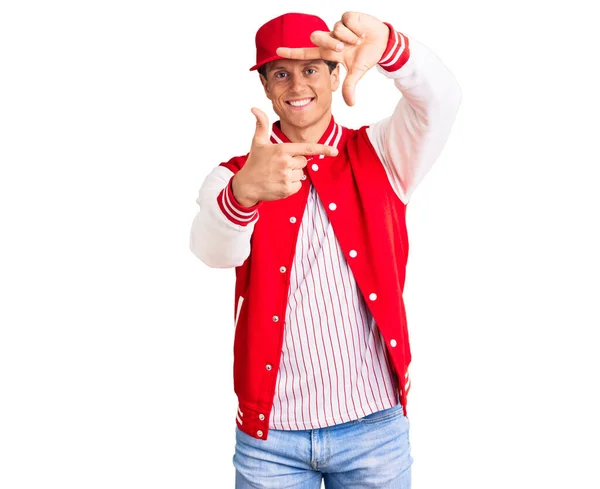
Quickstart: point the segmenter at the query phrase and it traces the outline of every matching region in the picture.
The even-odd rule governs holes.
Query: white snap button
[[[357,254],[356,250],[350,250],[349,255],[351,258],[355,258],[357,255]]]
[[[396,347],[397,343],[395,339],[393,339],[390,341],[390,345],[393,347]]]
[[[258,429],[257,434],[258,437],[262,437],[263,435],[263,433],[260,429],[259,431]]]
[[[313,171],[318,171],[319,167],[317,164],[313,164],[311,168],[312,168]]]
[[[335,203],[331,203],[330,205],[329,203],[329,209],[333,211],[336,210],[337,206]]]
[[[270,371],[272,368],[273,367],[269,364],[266,365],[266,370]]]
[[[278,322],[279,321],[279,317],[275,315],[276,316],[272,316],[274,317],[272,318],[274,322]]]
[[[286,271],[286,267],[282,266],[281,268],[280,266],[280,271],[281,273],[285,273]]]
[[[259,418],[261,421],[265,419],[265,416],[263,414],[259,414]]]
[[[290,222],[292,223],[296,223],[296,218],[294,217],[290,217]]]
[[[371,301],[375,301],[377,298],[377,294],[373,293],[372,292],[369,296],[369,298]]]
[[[301,180],[306,180],[306,176],[304,173],[303,176],[302,175]]]

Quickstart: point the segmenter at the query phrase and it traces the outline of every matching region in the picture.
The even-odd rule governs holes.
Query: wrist
[[[244,185],[243,181],[241,181],[240,172],[238,172],[232,179],[230,183],[231,187],[231,193],[237,204],[244,208],[250,209],[255,207],[258,205],[259,201],[248,195],[247,189],[247,185]]]
[[[247,226],[254,222],[258,219],[258,205],[251,207],[244,207],[237,201],[233,194],[232,188],[233,178],[231,178],[225,188],[217,195],[217,203],[223,215],[232,223],[243,227]]]

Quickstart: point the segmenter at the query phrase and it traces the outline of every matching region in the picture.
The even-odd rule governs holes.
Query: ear
[[[260,80],[263,86],[265,93],[266,97],[270,100],[271,100],[270,92],[267,79],[261,74],[259,73]]]
[[[339,62],[335,69],[331,72],[331,89],[334,93],[338,88],[340,83],[340,65]]]

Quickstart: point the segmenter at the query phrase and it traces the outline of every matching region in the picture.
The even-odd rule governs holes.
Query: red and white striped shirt
[[[387,359],[385,343],[361,294],[345,257],[341,249],[321,200],[312,184],[300,226],[293,265],[291,270],[280,367],[269,425],[273,429],[289,430],[314,429],[346,422],[395,405],[399,402],[396,380]],[[325,143],[337,147],[344,128],[335,122]],[[277,143],[289,141],[275,124],[271,141]],[[318,164],[319,158],[308,158],[313,160]]]

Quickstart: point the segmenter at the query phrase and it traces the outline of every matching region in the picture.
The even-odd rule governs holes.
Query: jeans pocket
[[[405,415],[401,404],[400,403],[392,407],[378,411],[370,414],[360,419],[361,422],[367,424],[381,422]]]

